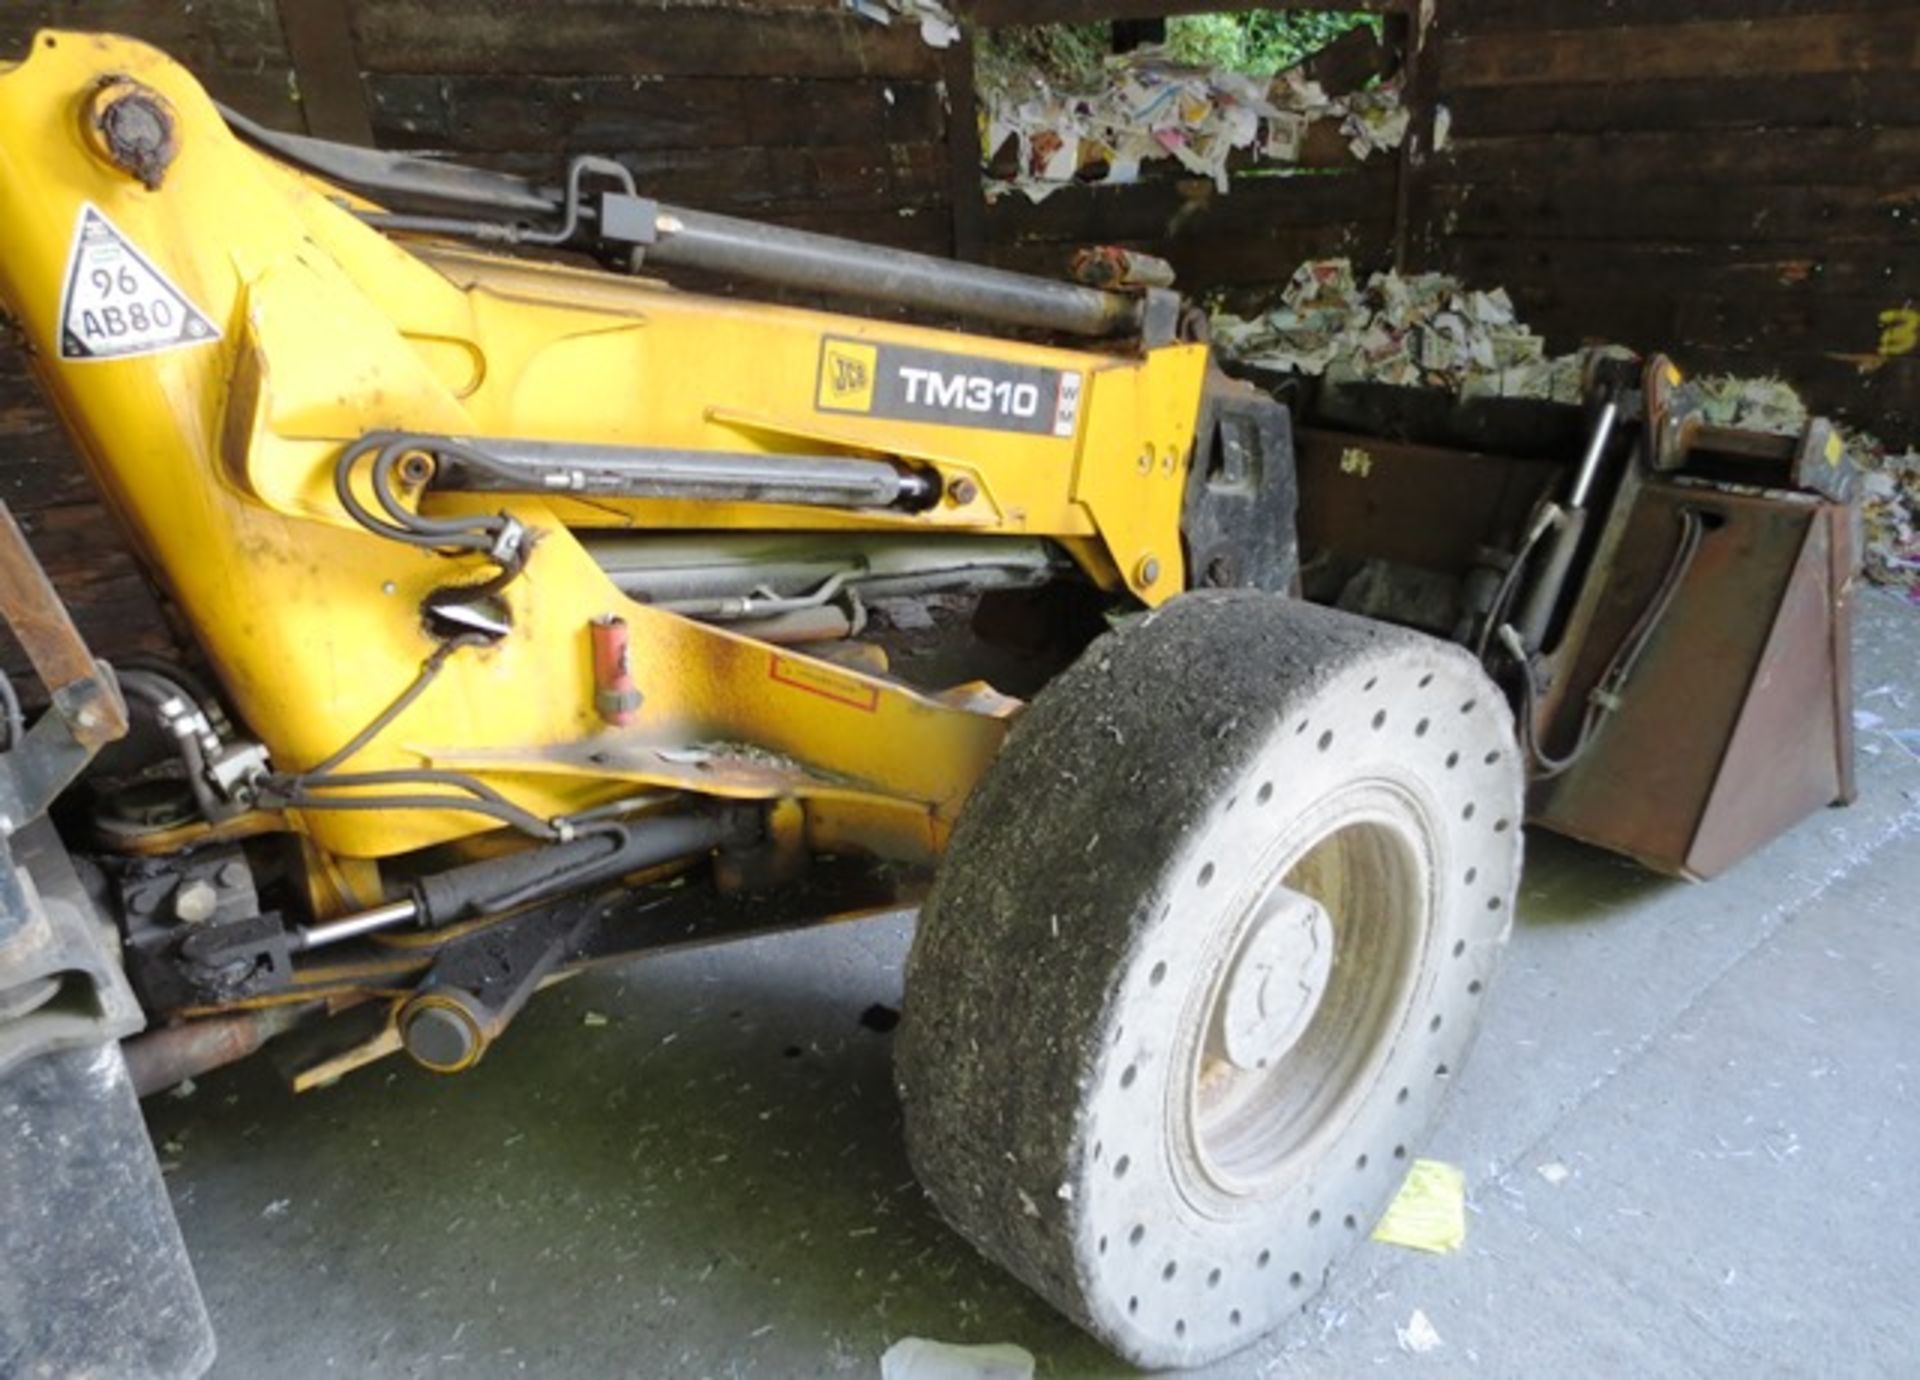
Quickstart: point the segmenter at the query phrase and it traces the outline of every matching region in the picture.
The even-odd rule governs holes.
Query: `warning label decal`
[[[878,709],[879,689],[871,684],[818,662],[774,653],[771,657],[769,675],[776,682],[871,713]]]
[[[63,288],[59,330],[59,357],[75,361],[113,359],[208,344],[220,338],[215,326],[94,206],[82,204]]]

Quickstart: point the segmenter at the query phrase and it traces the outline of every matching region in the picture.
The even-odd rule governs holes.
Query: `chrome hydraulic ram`
[[[235,133],[275,157],[380,200],[389,210],[365,213],[368,222],[391,231],[470,237],[493,243],[554,245],[593,242],[640,253],[649,264],[694,269],[799,289],[1022,328],[1098,338],[1170,332],[1178,300],[1165,289],[1144,293],[1105,290],[659,203],[638,195],[630,172],[608,159],[576,158],[564,192],[552,191],[517,177],[271,131],[232,111],[222,111]],[[585,185],[589,176],[622,190],[597,191]],[[532,216],[558,224],[538,225]]]
[[[459,440],[421,436],[419,450],[434,457],[434,490],[572,494],[609,498],[666,499],[797,504],[857,508],[920,507],[938,498],[937,482],[929,476],[886,461],[837,456],[745,453],[615,446],[512,439]]]
[[[1142,298],[885,247],[704,212],[659,205],[654,215],[654,240],[645,248],[648,262],[753,279],[794,288],[1017,326],[1091,337],[1136,334],[1142,327]]]
[[[1587,503],[1596,477],[1619,418],[1618,402],[1609,398],[1596,419],[1564,509],[1559,511],[1550,535],[1545,556],[1524,601],[1517,629],[1522,644],[1530,651],[1541,651],[1582,540],[1588,518]]]
[[[760,812],[753,806],[738,806],[697,813],[657,816],[617,825],[603,825],[570,841],[470,863],[412,881],[405,896],[370,909],[295,931],[291,946],[296,951],[308,951],[408,924],[430,929],[482,915],[492,915],[674,861],[698,857],[727,842],[748,839],[759,827]]]

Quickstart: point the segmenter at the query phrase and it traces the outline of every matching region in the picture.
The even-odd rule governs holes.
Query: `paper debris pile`
[[[1731,376],[1716,376],[1694,381],[1694,391],[1701,396],[1706,421],[1710,424],[1785,435],[1797,435],[1803,432],[1811,417],[1809,410],[1791,385],[1778,378],[1742,378]]]
[[[1221,193],[1230,191],[1228,160],[1244,150],[1257,162],[1286,166],[1300,162],[1310,126],[1333,120],[1356,158],[1399,147],[1410,123],[1396,81],[1336,99],[1294,67],[1270,79],[1223,70],[1206,70],[1177,63],[1161,48],[1151,46],[1106,58],[1100,79],[1083,89],[1061,89],[1039,72],[982,76],[983,155],[990,168],[985,190],[990,201],[1015,189],[1036,202],[1073,183],[1125,184],[1137,181],[1144,163],[1171,158],[1193,175],[1210,178]],[[995,176],[1012,149],[1011,175]]]
[[[1860,500],[1866,540],[1863,563],[1870,579],[1903,590],[1910,601],[1920,605],[1920,451],[1894,452],[1870,433],[1843,431],[1846,455],[1860,475]],[[1706,419],[1713,424],[1792,435],[1800,433],[1809,421],[1810,411],[1791,385],[1780,379],[1744,379],[1721,376],[1705,380],[1699,385],[1706,396]]]
[[[1902,589],[1911,603],[1920,604],[1920,450],[1893,455],[1871,437],[1856,435],[1849,437],[1849,451],[1862,476],[1861,502],[1866,539],[1865,566],[1870,579]]]
[[[1272,309],[1251,318],[1221,312],[1213,316],[1213,338],[1222,352],[1248,365],[1343,381],[1446,389],[1464,397],[1509,397],[1579,403],[1586,363],[1597,352],[1630,359],[1633,353],[1617,346],[1594,347],[1549,357],[1544,340],[1521,323],[1505,290],[1473,291],[1451,275],[1376,273],[1360,286],[1348,260],[1332,259],[1301,264]],[[1920,452],[1894,453],[1870,434],[1846,432],[1847,455],[1861,476],[1861,501],[1866,534],[1865,566],[1870,579],[1902,589],[1920,604]],[[1796,391],[1782,379],[1714,376],[1694,380],[1710,424],[1786,434],[1802,432],[1810,413]]]
[[[1214,340],[1230,355],[1254,366],[1351,381],[1444,388],[1468,396],[1523,397],[1578,402],[1586,352],[1549,359],[1544,340],[1520,323],[1506,291],[1471,291],[1449,275],[1375,273],[1360,287],[1348,259],[1304,263],[1294,274],[1275,308],[1251,320],[1224,313],[1213,317]]]

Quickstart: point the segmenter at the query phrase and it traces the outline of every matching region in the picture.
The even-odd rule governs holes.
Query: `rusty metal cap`
[[[150,190],[158,190],[178,151],[176,135],[177,121],[166,100],[150,88],[127,77],[105,77],[88,102],[83,123],[90,146],[106,162],[134,177]]]

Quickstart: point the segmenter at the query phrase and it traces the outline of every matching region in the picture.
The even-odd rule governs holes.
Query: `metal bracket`
[[[116,1038],[141,1027],[142,1018],[94,910],[51,826],[38,822],[50,804],[90,762],[99,748],[127,732],[126,709],[110,670],[92,656],[10,512],[0,502],[0,610],[48,690],[52,706],[0,758],[0,1072],[41,1052]],[[28,875],[27,856],[14,860],[13,838],[36,825],[22,841],[40,876]]]
[[[126,707],[110,671],[93,657],[7,506],[0,502],[0,610],[50,694],[51,708],[16,745],[0,759],[0,833],[11,833],[39,815],[104,745],[125,735],[128,725]]]
[[[31,1059],[53,1050],[89,1046],[136,1032],[145,1024],[141,1009],[118,965],[114,932],[94,906],[50,824],[40,820],[12,839],[0,839],[0,1076]]]

